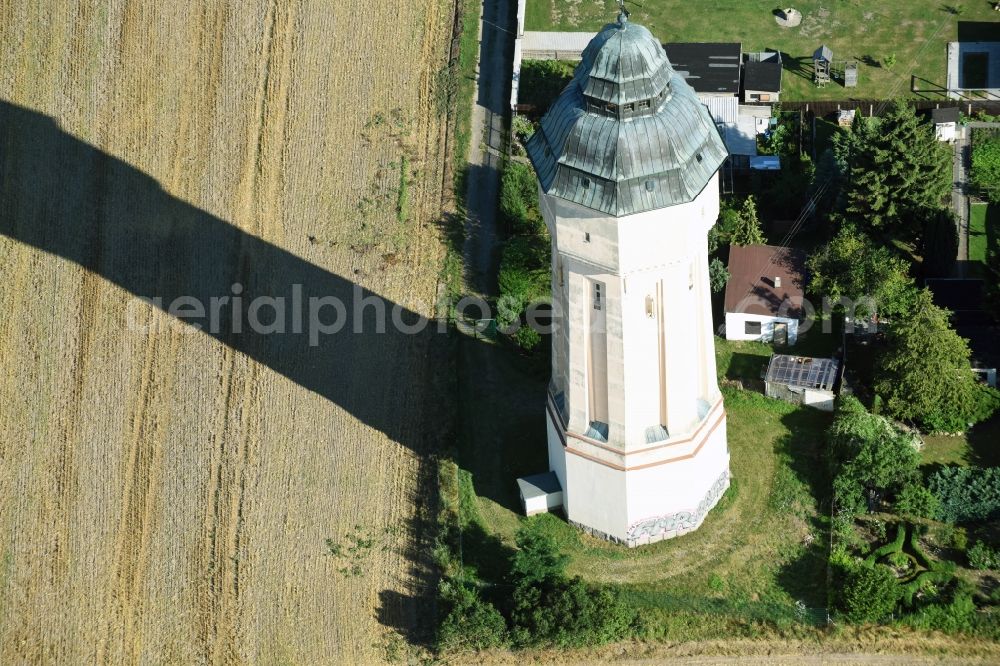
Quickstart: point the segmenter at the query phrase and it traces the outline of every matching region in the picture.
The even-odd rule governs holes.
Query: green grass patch
[[[548,60],[544,61],[536,60],[524,60],[522,64],[518,93],[519,103],[533,105],[540,111],[548,109],[572,78],[577,62]]]
[[[924,446],[921,452],[921,466],[930,467],[940,465],[974,465],[982,467],[991,467],[1000,466],[1000,448],[997,444],[1000,440],[1000,415],[995,415],[991,419],[976,425],[969,431],[959,436],[941,435],[923,435]]]
[[[824,433],[830,422],[829,414],[766,398],[762,394],[728,388],[724,391],[733,483],[699,530],[676,539],[631,549],[587,535],[553,514],[534,518],[569,557],[568,573],[592,582],[618,586],[647,619],[650,638],[666,640],[758,635],[762,632],[804,631],[809,622],[795,606],[800,599],[809,607],[825,606],[827,525],[821,508],[829,488],[822,456]],[[510,551],[516,531],[522,523],[515,478],[547,469],[543,409],[547,373],[502,347],[482,345],[470,340],[463,343],[462,400],[459,454],[462,523],[469,526],[461,540],[467,565],[483,572],[486,563],[497,563]],[[771,351],[766,344],[716,342],[721,376],[759,372],[751,367],[765,362]],[[489,367],[489,373],[474,370]]]
[[[993,271],[998,270],[997,262],[1000,257],[1000,205],[981,203],[971,203],[969,217],[969,239],[968,248],[970,265],[973,269],[976,276],[995,282],[995,276],[991,277]]]
[[[451,110],[455,117],[454,136],[454,160],[456,180],[456,191],[460,201],[464,198],[464,178],[471,142],[472,107],[476,86],[476,69],[479,52],[478,24],[482,7],[481,3],[475,0],[461,0],[460,10],[461,14],[458,56],[449,68],[449,76],[453,78],[451,85],[454,91],[454,100]]]
[[[911,95],[911,74],[921,97],[944,98],[947,42],[956,40],[958,21],[996,21],[996,15],[989,2],[957,3],[963,11],[959,16],[950,12],[947,4],[934,0],[912,0],[908,2],[871,3],[856,1],[801,0],[793,5],[804,15],[800,27],[784,29],[776,24],[773,13],[777,3],[760,0],[660,0],[629,5],[632,20],[646,26],[663,41],[696,42],[742,42],[743,51],[781,50],[784,63],[783,96],[784,100],[825,99],[880,99]],[[572,3],[561,0],[527,0],[526,30],[596,31],[616,17],[618,3],[612,0]],[[838,65],[850,58],[859,61],[859,79],[857,88],[846,89],[836,81],[819,90],[812,82],[813,68],[811,56],[821,43],[830,46]],[[891,70],[883,65],[889,54],[895,54],[895,63]]]
[[[984,203],[974,203],[970,205],[969,222],[969,260],[973,262],[979,262],[984,269],[987,259],[988,240],[986,227],[987,219],[988,205]]]

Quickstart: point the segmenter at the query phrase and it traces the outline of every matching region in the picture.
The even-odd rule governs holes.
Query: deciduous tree
[[[871,315],[873,309],[884,317],[897,317],[909,311],[916,292],[914,283],[908,272],[909,264],[884,247],[878,246],[866,235],[851,225],[845,225],[831,241],[811,255],[807,263],[811,277],[809,288],[813,294],[836,301],[846,297],[858,304],[857,315]]]
[[[1000,393],[978,382],[971,369],[968,343],[954,331],[949,322],[949,312],[933,304],[930,291],[922,290],[916,296],[911,316],[894,324],[891,330],[888,349],[881,357],[878,369],[880,376],[875,389],[884,400],[888,412],[896,418],[917,423],[926,430],[954,432],[963,431],[970,425],[987,419],[1000,403]]]

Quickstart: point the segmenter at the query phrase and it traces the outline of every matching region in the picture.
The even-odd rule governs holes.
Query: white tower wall
[[[728,456],[724,412],[717,383],[708,280],[707,233],[719,214],[717,176],[694,201],[618,219],[541,192],[541,209],[553,239],[553,301],[563,321],[553,337],[553,372],[548,412],[549,462],[563,486],[568,519],[600,535],[636,545],[674,536],[695,528],[728,485]],[[607,425],[606,438],[595,423]],[[599,284],[601,303],[596,302]]]
[[[707,258],[707,233],[719,214],[718,171],[728,155],[718,129],[690,86],[673,70],[658,38],[621,12],[616,23],[607,25],[588,43],[572,80],[549,109],[525,147],[539,179],[541,209],[552,238],[553,303],[560,326],[552,338],[552,373],[547,408],[549,465],[562,483],[564,504],[569,520],[595,533],[634,545],[676,536],[697,527],[729,483],[725,416],[716,377]]]

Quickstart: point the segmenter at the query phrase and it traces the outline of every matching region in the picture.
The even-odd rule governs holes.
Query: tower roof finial
[[[625,0],[618,0],[619,8],[618,23],[623,29],[628,21],[629,13],[625,5]]]

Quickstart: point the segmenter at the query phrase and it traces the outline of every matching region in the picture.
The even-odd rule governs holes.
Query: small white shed
[[[957,107],[935,108],[931,114],[935,129],[935,134],[938,141],[945,142],[951,142],[955,140],[956,136],[957,125],[959,120],[959,110]]]
[[[522,503],[526,515],[529,516],[550,511],[563,506],[563,491],[555,472],[549,472],[518,478],[517,482]]]

